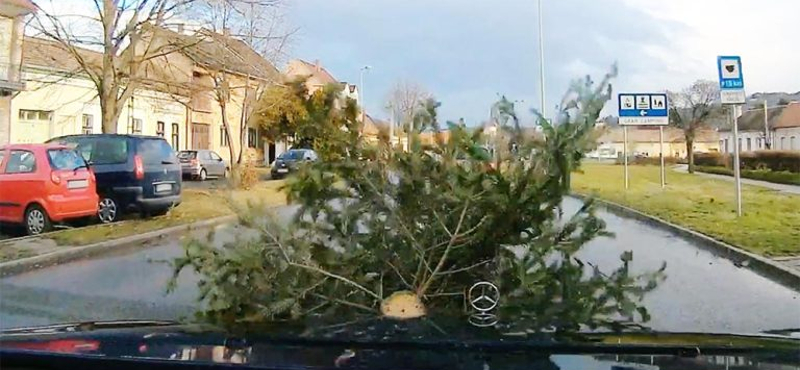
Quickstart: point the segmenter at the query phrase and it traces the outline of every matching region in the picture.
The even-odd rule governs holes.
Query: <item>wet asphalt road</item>
[[[632,269],[641,271],[657,269],[663,261],[667,262],[667,280],[646,298],[646,304],[652,316],[649,326],[657,330],[750,333],[773,329],[800,328],[800,293],[773,282],[745,268],[736,267],[729,261],[717,257],[705,250],[696,248],[687,240],[636,221],[601,212],[616,237],[595,240],[581,252],[584,259],[609,270],[618,266],[620,253],[627,250],[633,251]],[[82,320],[115,319],[177,319],[191,317],[195,308],[196,278],[186,272],[181,275],[177,291],[169,295],[164,294],[165,284],[171,273],[168,266],[157,261],[178,256],[181,252],[180,242],[176,241],[149,248],[124,252],[91,260],[85,260],[10,277],[0,280],[0,327],[4,328]],[[566,214],[573,213],[579,202],[569,199],[565,205]],[[219,241],[229,240],[235,232],[216,232]],[[291,209],[283,209],[280,216],[289,217]]]

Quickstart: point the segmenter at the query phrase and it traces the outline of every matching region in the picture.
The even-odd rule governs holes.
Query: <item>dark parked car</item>
[[[185,150],[178,153],[179,158],[184,176],[203,181],[209,177],[224,178],[228,177],[230,169],[229,164],[220,157],[216,152],[209,150]]]
[[[138,211],[146,216],[163,215],[173,206],[181,203],[181,167],[175,152],[163,138],[136,135],[96,134],[94,135],[73,135],[54,138],[49,142],[57,142],[72,146],[79,152],[90,165],[96,177],[99,200],[98,214],[100,221],[106,223],[118,220],[123,213],[129,211]]]
[[[284,177],[290,173],[296,171],[301,163],[315,161],[318,159],[318,155],[312,149],[291,149],[281,154],[273,163],[271,167],[271,177],[274,179],[278,179]]]

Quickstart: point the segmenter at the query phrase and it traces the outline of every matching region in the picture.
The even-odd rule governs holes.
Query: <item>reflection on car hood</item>
[[[766,334],[747,335],[693,333],[657,333],[653,332],[553,334],[506,334],[492,328],[481,328],[453,321],[428,318],[400,321],[383,318],[374,318],[339,325],[311,327],[308,322],[280,322],[237,329],[227,329],[201,324],[182,324],[157,321],[130,321],[96,322],[10,330],[0,333],[0,356],[24,350],[179,360],[245,363],[263,366],[299,366],[395,368],[402,363],[407,368],[486,368],[481,365],[492,362],[494,368],[565,368],[582,367],[651,369],[660,367],[682,369],[707,368],[735,364],[740,368],[754,368],[775,365],[797,365],[800,361],[800,340],[783,335]]]

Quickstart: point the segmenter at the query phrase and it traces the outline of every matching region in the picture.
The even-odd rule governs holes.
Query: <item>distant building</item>
[[[352,98],[360,105],[360,100],[358,88],[356,85],[338,81],[329,71],[322,66],[319,60],[312,63],[299,59],[294,59],[289,62],[285,71],[285,74],[289,80],[294,80],[300,78],[306,78],[305,85],[310,95],[330,84],[337,84],[341,86],[341,90],[342,98]]]
[[[652,157],[659,157],[660,151],[659,128],[654,126],[644,127],[629,126],[627,148],[629,155],[640,155]],[[622,157],[624,145],[624,139],[623,127],[607,127],[604,132],[600,134],[597,140],[598,152],[602,152],[603,157]],[[664,130],[664,155],[668,157],[676,157],[683,158],[687,157],[685,136],[682,130],[668,125]],[[719,152],[719,135],[714,129],[702,129],[697,131],[693,145],[694,153]]]
[[[786,106],[767,108],[767,121],[765,129],[764,114],[764,109],[753,109],[742,114],[738,120],[739,135],[738,140],[739,150],[743,152],[768,149],[766,144],[769,143],[772,150],[800,150],[800,102],[792,102]],[[726,126],[720,130],[720,147],[722,152],[730,153],[734,151],[734,143],[732,129]]]

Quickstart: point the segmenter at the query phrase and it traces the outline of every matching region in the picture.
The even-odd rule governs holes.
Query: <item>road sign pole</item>
[[[629,183],[628,162],[628,153],[627,144],[628,140],[627,131],[627,126],[623,126],[623,152],[624,161],[623,159],[624,165],[624,183],[626,191],[629,187]]]
[[[742,215],[742,205],[741,188],[740,165],[740,150],[738,130],[738,120],[740,105],[733,105],[731,110],[733,117],[732,116],[733,124],[734,157],[734,171],[736,199],[737,214],[740,218]]]
[[[660,157],[660,161],[661,171],[660,169],[661,185],[662,189],[665,188],[665,163],[663,143],[663,126],[659,126],[659,139]]]

